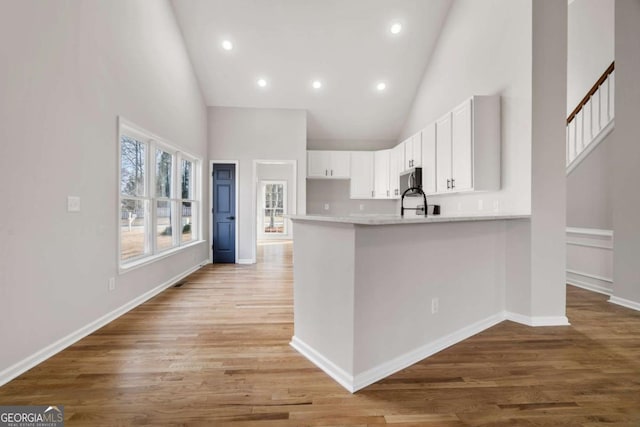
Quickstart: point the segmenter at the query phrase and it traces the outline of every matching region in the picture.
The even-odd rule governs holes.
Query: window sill
[[[119,265],[118,273],[121,275],[126,273],[148,265],[160,260],[166,258],[189,248],[196,246],[200,244],[205,243],[205,240],[196,240],[186,244],[182,245],[162,252],[157,254],[140,259],[124,264]]]

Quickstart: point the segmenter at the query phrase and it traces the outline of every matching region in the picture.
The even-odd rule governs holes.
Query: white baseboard
[[[290,345],[310,361],[332,378],[351,393],[356,391],[353,387],[354,380],[352,375],[336,365],[310,346],[295,336],[291,340]]]
[[[614,296],[610,296],[609,302],[628,308],[638,311],[640,311],[640,303],[619,297]]]
[[[255,264],[256,262],[256,260],[254,259],[238,259],[237,262],[237,264]]]
[[[185,271],[171,278],[155,288],[150,290],[118,308],[110,312],[66,336],[31,355],[19,362],[7,368],[0,372],[0,387],[32,368],[111,322],[129,311],[145,302],[170,287],[183,278],[201,268],[201,266],[209,262],[205,260]]]
[[[504,313],[504,318],[508,320],[528,326],[534,327],[551,326],[566,326],[570,325],[567,316],[528,316],[517,313],[509,312],[508,311]]]
[[[611,296],[612,292],[612,289],[607,287],[602,286],[592,283],[590,283],[573,278],[567,277],[566,281],[568,285],[578,287],[587,290]]]
[[[434,354],[462,341],[499,323],[505,319],[503,313],[498,313],[427,344],[368,370],[354,377],[350,374],[336,365],[314,349],[295,336],[291,339],[291,346],[308,359],[351,393],[355,392],[392,374],[408,367]]]
[[[502,313],[499,313],[474,323],[461,329],[395,358],[357,375],[352,388],[356,391],[387,377],[392,374],[408,367],[451,346],[456,344],[493,326],[503,321],[504,317]]]

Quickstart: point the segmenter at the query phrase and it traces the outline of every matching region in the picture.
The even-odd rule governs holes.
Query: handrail
[[[571,112],[566,121],[568,125],[589,100],[597,91],[598,89],[604,82],[613,71],[614,71],[615,61],[611,63],[611,64],[593,86],[582,100],[578,104],[576,108]]]

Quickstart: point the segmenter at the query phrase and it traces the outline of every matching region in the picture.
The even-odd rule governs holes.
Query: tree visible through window
[[[120,226],[119,236],[121,265],[126,266],[132,262],[152,256],[198,239],[197,218],[199,202],[195,188],[197,160],[162,142],[131,125],[120,123],[120,212],[119,216]]]
[[[286,234],[284,217],[286,202],[286,191],[285,182],[279,182],[263,181],[263,218],[262,222],[263,226],[263,233],[268,234]]]

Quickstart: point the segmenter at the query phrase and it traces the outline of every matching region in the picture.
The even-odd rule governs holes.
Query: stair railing
[[[567,118],[566,154],[567,174],[600,142],[613,130],[614,108],[615,61],[611,64]]]

